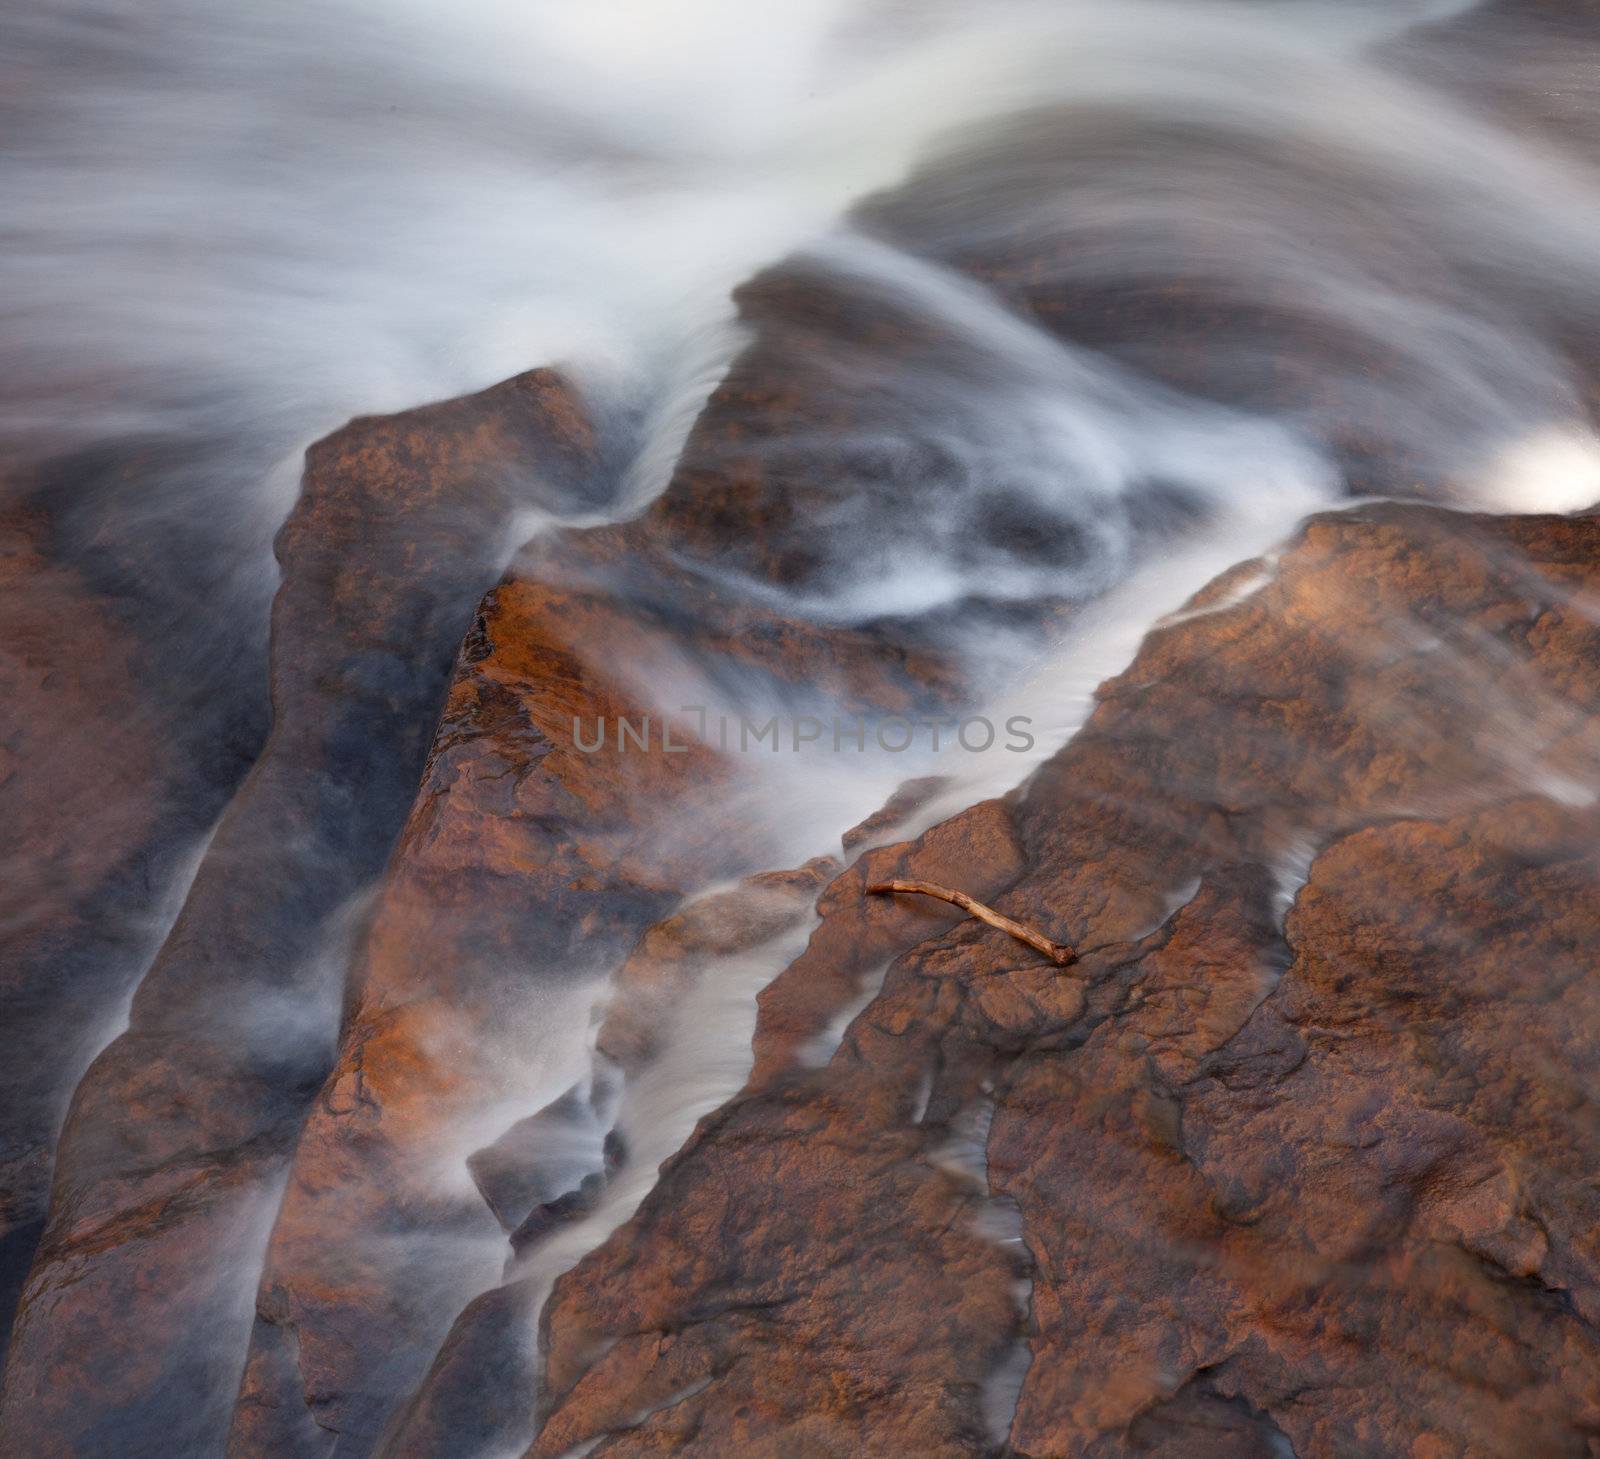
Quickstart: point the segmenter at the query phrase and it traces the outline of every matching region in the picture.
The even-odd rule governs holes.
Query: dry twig
[[[1037,950],[1057,964],[1064,966],[1074,961],[1076,956],[1072,948],[1054,942],[1028,927],[988,907],[965,893],[926,882],[910,880],[893,880],[888,882],[869,885],[866,890],[873,894],[908,893],[929,896],[955,905],[976,918],[1014,937]]]

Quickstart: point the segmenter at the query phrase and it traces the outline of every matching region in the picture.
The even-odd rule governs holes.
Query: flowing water
[[[754,448],[783,480],[828,482],[803,575],[777,583],[734,541],[706,574],[816,624],[915,623],[975,670],[974,712],[1030,722],[1030,750],[739,756],[734,797],[753,834],[746,872],[820,855],[912,774],[950,777],[911,830],[1018,783],[1083,722],[1095,684],[1127,663],[1145,630],[1230,564],[1268,551],[1310,512],[1374,494],[1496,511],[1574,511],[1600,498],[1593,339],[1600,321],[1600,186],[1586,159],[1592,38],[1533,5],[1271,0],[727,4],[727,0],[580,0],[204,5],[192,0],[47,0],[0,17],[2,485],[13,497],[41,480],[96,544],[113,543],[171,649],[173,681],[260,733],[273,532],[293,503],[300,453],[352,415],[395,411],[555,363],[577,380],[609,431],[614,478],[582,523],[629,517],[665,487],[702,405],[761,322],[739,324],[732,291],[769,264],[871,307],[918,337],[913,353],[810,325],[823,403],[850,402],[846,428],[776,434]],[[544,1286],[631,1213],[663,1160],[746,1076],[756,994],[803,946],[805,928],[711,965],[658,1065],[621,1093],[613,1115],[633,1154],[597,1210],[512,1272]],[[473,1204],[467,1155],[589,1074],[589,1042],[611,963],[573,975],[531,968],[528,1009],[491,1053],[507,1070],[499,1096],[432,1159],[442,1188]],[[751,683],[651,662],[624,666],[665,714],[690,701],[733,716],[832,712],[828,703],[766,702]],[[487,1220],[435,1286],[443,1323],[499,1278],[505,1241]],[[1074,608],[1064,629],[1019,628],[1011,608],[1045,599]],[[140,937],[172,889],[154,887]],[[601,1159],[597,1136],[572,1167]]]

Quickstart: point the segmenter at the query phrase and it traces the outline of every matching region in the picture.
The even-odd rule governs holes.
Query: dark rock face
[[[0,1353],[43,1225],[57,1135],[74,1088],[89,1062],[125,1021],[127,1000],[165,933],[204,837],[258,748],[266,703],[254,625],[260,621],[248,587],[226,596],[231,626],[220,636],[195,624],[200,615],[162,571],[134,572],[123,558],[152,546],[135,489],[110,505],[92,490],[96,478],[128,478],[140,488],[166,464],[129,451],[117,459],[56,465],[84,494],[74,501],[43,467],[0,487],[0,822],[4,822],[5,863],[0,892],[0,1024],[6,1031],[7,1057],[0,1075]]]
[[[382,868],[412,798],[452,662],[475,603],[505,557],[510,519],[519,504],[582,500],[595,450],[577,402],[558,378],[537,372],[465,400],[351,426],[309,453],[303,497],[278,538],[284,580],[272,613],[272,737],[219,827],[180,918],[135,999],[130,1028],[99,1057],[78,1089],[62,1140],[50,1221],[24,1295],[7,1372],[0,1430],[7,1455],[203,1452],[221,1443],[248,1323],[252,1276],[302,1118],[331,1058],[353,901]]]
[[[15,1052],[3,1075],[0,1175],[0,1330],[8,1330],[11,1309],[43,1221],[53,1140],[72,1087],[116,1016],[115,1000],[126,988],[88,985],[63,973],[97,937],[91,908],[96,895],[114,895],[110,884],[159,819],[159,782],[171,777],[170,751],[138,689],[127,633],[77,573],[46,558],[47,521],[42,514],[17,511],[0,521],[0,643],[0,699],[5,705],[5,731],[0,747],[0,815],[28,860],[18,857],[0,899],[0,936],[5,950],[4,1021]]]
[[[1600,1217],[1590,1179],[1600,1138],[1592,1047],[1600,945],[1594,800],[1600,631],[1591,608],[1600,546],[1594,519],[1475,519],[1393,507],[1316,520],[1273,568],[1234,572],[1152,637],[1080,734],[1007,808],[1008,833],[977,831],[992,806],[966,814],[966,865],[945,863],[945,879],[976,888],[1018,848],[1000,909],[1084,950],[1066,974],[972,921],[926,940],[909,927],[885,983],[820,1070],[769,1058],[743,1094],[703,1123],[631,1220],[559,1282],[544,1314],[546,1422],[531,1454],[631,1454],[1025,1454],[1586,1454],[1600,1418]],[[817,974],[804,957],[771,986],[764,1014]],[[845,918],[880,915],[846,895],[853,870],[830,891]]]

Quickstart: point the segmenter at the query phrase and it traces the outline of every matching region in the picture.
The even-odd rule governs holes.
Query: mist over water
[[[668,484],[704,401],[760,330],[800,343],[818,425],[753,444],[776,477],[810,484],[810,549],[803,570],[776,581],[752,544],[731,541],[695,569],[786,614],[824,625],[911,624],[973,666],[976,705],[997,722],[1026,713],[1039,739],[1031,755],[787,755],[739,762],[728,796],[768,867],[825,853],[911,774],[949,777],[897,838],[1018,783],[1083,723],[1096,684],[1128,663],[1143,632],[1226,566],[1272,549],[1306,514],[1362,496],[1413,496],[1480,511],[1571,511],[1600,500],[1594,333],[1600,322],[1600,183],[1569,145],[1593,120],[1498,72],[1472,3],[945,0],[916,7],[841,0],[775,5],[588,0],[209,5],[194,0],[84,0],[0,16],[0,505],[45,481],[69,515],[81,480],[93,480],[93,539],[125,543],[170,642],[171,667],[260,719],[272,533],[293,504],[303,449],[353,415],[403,410],[552,363],[570,372],[594,408],[615,471],[581,518],[520,518],[526,537],[635,515]],[[805,928],[709,965],[659,1064],[619,1094],[613,1115],[633,1153],[599,1209],[508,1274],[541,1290],[631,1213],[698,1118],[735,1092],[748,1071],[754,995],[803,947]],[[507,1020],[494,1106],[463,1116],[458,1139],[424,1151],[446,1200],[473,1208],[484,1231],[434,1274],[440,1310],[457,1311],[496,1277],[504,1249],[465,1173],[467,1157],[567,1087],[591,1081],[587,982],[546,1019]],[[690,699],[731,714],[828,710],[672,663],[618,666],[669,715]],[[896,324],[890,343],[842,328],[828,309],[765,322],[759,285],[740,324],[734,290],[770,267]],[[1518,75],[1569,73],[1581,40],[1542,32],[1526,36]],[[574,1182],[603,1158],[588,1131],[550,1156]],[[1041,600],[1073,611],[1047,634],[1009,611]],[[1505,715],[1506,754],[1527,754],[1527,715]],[[175,597],[164,585],[176,561],[204,587]],[[219,643],[244,656],[226,675],[214,667]]]

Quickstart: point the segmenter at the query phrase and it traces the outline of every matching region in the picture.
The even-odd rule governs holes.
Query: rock
[[[674,942],[720,957],[805,913],[818,879],[747,887],[726,936],[713,924],[733,905],[710,901],[672,915],[683,897],[771,864],[773,829],[754,819],[710,721],[725,706],[764,704],[774,713],[918,714],[966,703],[974,690],[964,669],[917,619],[818,612],[814,594],[831,592],[861,542],[936,508],[920,470],[896,468],[882,490],[862,499],[854,476],[860,452],[898,406],[849,387],[834,369],[840,347],[903,363],[906,349],[937,355],[950,341],[903,309],[883,311],[868,290],[794,266],[774,271],[740,294],[752,342],[710,399],[663,494],[631,522],[541,534],[486,603],[457,677],[428,776],[377,910],[338,1067],[307,1129],[267,1263],[265,1308],[292,1312],[303,1395],[354,1454],[372,1443],[447,1336],[443,1320],[486,1284],[506,1248],[483,1198],[446,1174],[479,1149],[478,1172],[493,1162],[500,1215],[556,1200],[582,1176],[563,1154],[569,1133],[530,1113],[591,1076],[577,1067],[552,1088],[511,1087],[505,1061],[482,1050],[505,1045],[507,1012],[621,967],[613,1013],[597,1031],[599,1055],[626,1071],[650,1060],[655,1017],[683,998],[691,965]],[[583,752],[596,723],[644,725],[659,747],[663,713],[697,703],[709,720],[704,737],[677,725],[687,753]],[[381,1354],[356,1339],[378,1311],[402,1314]],[[874,519],[819,540],[818,529],[859,499]],[[461,1258],[447,1277],[428,1243],[446,1230]],[[798,1006],[789,1013],[800,1038],[826,1032]],[[915,925],[938,925],[938,912],[884,910]],[[515,1148],[524,1179],[509,1179],[500,1137]],[[362,1232],[412,1235],[375,1245]],[[449,1351],[480,1351],[457,1332]],[[565,1002],[569,1030],[577,1031],[581,1011]],[[804,466],[783,454],[800,442]]]
[[[731,889],[700,897],[646,931],[612,979],[595,1045],[606,1072],[604,1093],[577,1086],[467,1161],[481,1192],[504,1226],[513,1227],[512,1246],[520,1255],[559,1223],[592,1210],[604,1180],[625,1159],[623,1143],[614,1127],[605,1138],[602,1169],[582,1176],[566,1175],[558,1190],[548,1189],[553,1151],[559,1149],[562,1128],[583,1129],[615,1103],[615,1085],[637,1076],[656,1056],[674,1010],[697,980],[722,959],[757,948],[805,921],[841,865],[833,857],[820,857],[793,871],[760,873],[744,879]],[[846,890],[829,889],[825,925],[807,950],[820,967],[849,977],[868,967],[884,932],[860,916],[861,887],[880,867],[860,867],[841,879]],[[845,849],[860,845],[880,827],[901,821],[945,782],[938,777],[909,782],[884,808],[842,837]],[[919,864],[935,865],[942,837],[934,837],[934,848],[922,848]],[[990,863],[990,879],[1006,877],[1008,863],[1000,856]],[[801,1026],[796,1036],[824,1034],[824,1028]],[[851,951],[846,969],[838,969],[839,953]],[[508,1213],[520,1210],[529,1214],[508,1220]]]
[[[658,1052],[650,1018],[637,1010],[652,1009],[656,1027],[665,1024],[695,978],[716,982],[733,978],[741,956],[767,956],[773,939],[792,940],[796,918],[806,915],[835,864],[821,858],[794,872],[756,874],[730,890],[701,898],[643,935],[614,982],[611,1010],[600,1029],[598,1044],[612,1047],[618,1076],[631,1081],[644,1075]],[[562,1224],[587,1214],[600,1188],[591,1176],[587,1193],[570,1194],[537,1210],[513,1239],[520,1261],[510,1268],[505,1285],[468,1305],[456,1321],[420,1391],[380,1451],[387,1457],[465,1452],[459,1433],[477,1404],[485,1352],[494,1352],[495,1381],[514,1395],[501,1398],[490,1438],[481,1416],[470,1423],[481,1444],[504,1448],[532,1426],[532,1389],[527,1376],[530,1356],[514,1334],[532,1332],[543,1290],[538,1272],[526,1261]],[[940,828],[919,856],[892,851],[872,870],[859,863],[829,885],[817,909],[822,919],[803,959],[818,971],[827,967],[827,951],[850,953],[845,965],[829,974],[845,980],[849,997],[871,992],[895,936],[949,924],[956,915],[944,906],[909,907],[860,896],[863,877],[910,864],[932,873],[949,871],[952,860],[984,834],[990,866],[977,883],[987,891],[1000,886],[1019,867],[1007,838],[1005,812],[997,806],[955,838]],[[817,1046],[837,1037],[802,998],[778,1013],[796,1046]],[[567,1096],[526,1125],[537,1126],[569,1102]],[[621,1158],[636,1166],[641,1152],[627,1150]],[[726,1050],[707,1048],[708,1056],[725,1060]],[[608,1159],[604,1173],[609,1180],[616,1166]],[[525,1161],[539,1152],[524,1146]],[[679,1027],[678,1040],[694,1036]]]
[[[498,1275],[509,1253],[501,1223],[520,1226],[535,1208],[559,1204],[598,1163],[604,1118],[586,1130],[537,1112],[552,1101],[600,1102],[581,1037],[601,981],[618,972],[616,1011],[597,1030],[599,1057],[625,1072],[650,1060],[656,1022],[685,998],[694,966],[673,945],[724,958],[803,921],[826,874],[820,866],[760,876],[780,832],[751,810],[751,783],[712,731],[703,739],[679,722],[673,751],[662,747],[663,717],[698,693],[708,711],[723,699],[808,709],[834,702],[861,716],[947,705],[970,691],[958,666],[906,625],[810,622],[761,586],[727,580],[704,553],[708,510],[755,555],[795,538],[794,481],[776,471],[758,485],[737,468],[707,472],[759,420],[776,432],[782,409],[751,383],[778,377],[782,362],[756,345],[719,390],[697,426],[674,482],[642,516],[617,525],[546,532],[529,544],[484,603],[460,657],[422,784],[375,905],[356,966],[340,1050],[304,1129],[266,1260],[258,1328],[231,1446],[238,1455],[260,1452],[255,1417],[304,1403],[352,1456],[376,1446],[448,1338],[451,1320]],[[575,1060],[531,1068],[521,1049],[536,1038]],[[734,899],[682,904],[709,886],[753,875]],[[618,742],[618,721],[646,730],[648,750]],[[281,1363],[283,1326],[292,1331],[296,1372]],[[603,747],[591,743],[600,723],[611,728]],[[368,1340],[381,1314],[384,1342]]]
[[[513,1244],[533,1214],[575,1190],[599,1160],[605,1164],[603,1121],[606,1107],[615,1101],[611,1091],[584,1080],[533,1116],[519,1121],[492,1144],[467,1156],[466,1164],[478,1192],[504,1230],[513,1235]]]
[[[1588,606],[1600,574],[1600,523],[1591,518],[1476,519],[1422,508],[1368,508],[1313,520],[1253,593],[1213,592],[1154,632],[1080,733],[1008,807],[1021,862],[996,905],[1084,951],[1065,973],[977,922],[905,937],[885,980],[822,1068],[793,1060],[797,1040],[766,1012],[817,976],[811,950],[768,988],[750,1085],[700,1127],[629,1222],[560,1280],[544,1311],[546,1420],[529,1454],[542,1459],[594,1441],[605,1455],[850,1454],[1180,1454],[1208,1459],[1247,1453],[1584,1454],[1600,1413],[1600,1214],[1588,1172],[1600,1150],[1590,1029],[1600,1008],[1595,789],[1600,783],[1600,628]],[[939,831],[978,850],[982,806]],[[940,868],[947,884],[981,874],[982,853]]]
[[[792,872],[765,872],[746,878],[729,891],[705,895],[646,931],[613,978],[607,1013],[597,1035],[596,1050],[629,1076],[654,1058],[671,1009],[681,1001],[709,962],[757,947],[794,927],[807,918],[840,863],[830,857],[819,857]]]
[[[519,1254],[542,1239],[559,1226],[578,1219],[595,1209],[604,1186],[604,1174],[593,1172],[583,1177],[577,1188],[535,1207],[512,1234],[512,1247]]]
[[[301,499],[277,540],[284,581],[273,607],[273,732],[260,760],[223,818],[175,927],[135,998],[130,1028],[97,1059],[78,1089],[63,1136],[49,1221],[22,1301],[0,1409],[0,1452],[33,1458],[104,1453],[112,1433],[121,1452],[203,1452],[221,1445],[249,1324],[254,1271],[299,1126],[329,1064],[338,1018],[344,953],[363,891],[383,867],[413,796],[456,650],[478,598],[502,565],[513,511],[529,501],[552,506],[584,500],[595,450],[576,398],[555,376],[537,371],[471,398],[350,426],[310,451]]]
[[[56,1141],[73,1090],[91,1059],[120,1030],[132,990],[165,934],[202,839],[258,746],[265,703],[250,632],[249,590],[223,595],[239,634],[227,667],[215,666],[216,637],[196,628],[189,606],[176,603],[164,570],[193,543],[150,523],[144,489],[162,465],[127,451],[99,465],[98,477],[129,478],[128,500],[99,501],[95,463],[64,460],[0,486],[0,821],[6,828],[6,857],[0,881],[0,1023],[7,1031],[8,1056],[0,1076],[0,1356],[44,1220]],[[119,552],[139,558],[139,572],[117,559]]]
[[[727,773],[711,753],[586,754],[573,743],[573,715],[642,718],[624,689],[607,680],[608,640],[588,636],[593,621],[609,626],[611,608],[518,578],[490,595],[458,668],[420,794],[397,849],[359,958],[342,1046],[301,1138],[263,1275],[261,1310],[294,1330],[298,1369],[290,1393],[348,1445],[370,1446],[428,1366],[459,1307],[497,1276],[509,1252],[500,1223],[465,1175],[468,1157],[576,1080],[586,1080],[582,1037],[597,980],[621,962],[642,931],[669,914],[689,890],[738,870],[756,853],[731,826],[690,811]],[[584,1166],[570,1124],[543,1120],[533,1130],[549,1168],[527,1168],[527,1201],[555,1199]],[[520,1042],[538,1037],[570,1050],[575,1061],[548,1069],[517,1057]],[[251,1409],[241,1409],[231,1444],[241,1455],[258,1452]],[[500,1214],[517,1225],[528,1209],[508,1190]],[[682,825],[688,832],[661,855],[659,825]],[[276,1342],[258,1326],[251,1375]],[[387,1324],[381,1347],[365,1340],[380,1313]],[[593,1160],[606,1127],[596,1123],[587,1136]]]
[[[662,494],[629,522],[541,533],[485,603],[458,670],[431,761],[360,955],[341,1052],[303,1136],[266,1265],[261,1310],[292,1325],[299,1378],[277,1365],[278,1336],[260,1333],[261,1384],[288,1382],[275,1406],[306,1402],[351,1455],[374,1447],[437,1352],[482,1352],[449,1318],[490,1281],[505,1252],[500,1226],[522,1212],[557,1202],[583,1178],[570,1121],[538,1116],[551,1101],[597,1102],[588,1068],[530,1069],[516,1055],[521,1010],[540,1008],[542,1046],[576,1045],[585,1016],[583,988],[617,969],[640,934],[662,923],[623,967],[615,1013],[598,1030],[599,1055],[620,1066],[649,1062],[653,1012],[684,997],[687,963],[671,953],[676,908],[709,885],[773,865],[774,827],[758,823],[712,729],[673,755],[660,746],[664,718],[684,737],[686,719],[752,703],[791,716],[833,708],[863,716],[947,711],[972,700],[970,668],[942,647],[938,624],[956,602],[850,597],[850,583],[894,579],[898,539],[938,523],[962,463],[884,454],[886,432],[944,440],[951,394],[909,405],[899,388],[863,388],[862,380],[917,381],[919,363],[946,369],[957,330],[847,274],[802,263],[771,270],[738,294],[751,342],[713,394]],[[771,1009],[799,1043],[830,1037],[831,976],[855,993],[893,947],[868,939],[813,989]],[[1019,540],[1036,569],[1083,557],[1082,541],[1026,531],[999,543],[955,530],[954,540],[1008,562]],[[993,615],[1021,631],[1051,619],[1057,603],[962,603],[974,623]],[[655,744],[653,754],[584,745],[595,726],[628,723]],[[882,908],[882,926],[944,926],[938,911]],[[362,1339],[380,1312],[388,1322],[383,1350]],[[459,1402],[434,1406],[425,1388],[413,1411],[460,1413]],[[235,1452],[258,1445],[242,1409]]]
[[[826,1060],[844,1031],[838,1016],[876,990],[893,957],[910,945],[964,920],[960,911],[936,900],[867,896],[867,885],[903,877],[958,885],[982,901],[1008,888],[1024,867],[1007,806],[989,800],[957,818],[931,828],[913,843],[878,847],[864,853],[828,887],[816,906],[822,921],[799,959],[760,994],[752,1085],[759,1085],[801,1059]]]
[[[928,776],[915,778],[902,784],[884,806],[846,833],[842,839],[843,848],[849,854],[887,840],[950,783],[948,777]]]
[[[85,982],[67,976],[82,944],[115,943],[115,929],[95,927],[96,894],[110,899],[161,815],[160,786],[174,772],[135,673],[136,647],[112,610],[73,569],[48,560],[48,519],[40,512],[14,511],[0,519],[0,698],[5,717],[0,743],[0,809],[12,844],[0,906],[0,942],[4,945],[3,1018],[11,1051],[0,1092],[0,1334],[4,1333],[43,1222],[54,1140],[72,1088],[97,1049],[112,1033],[127,974]]]

